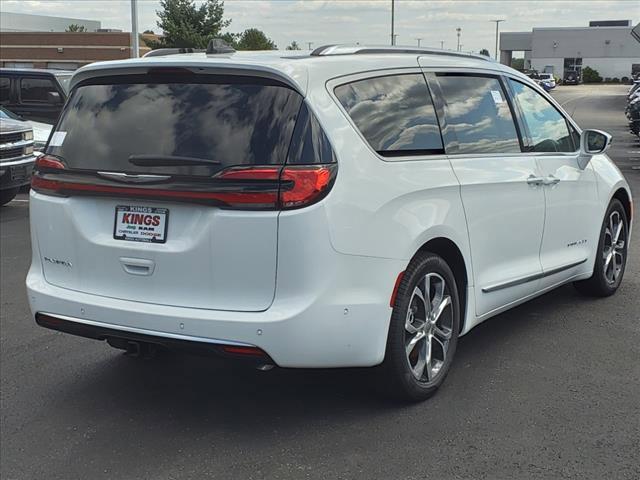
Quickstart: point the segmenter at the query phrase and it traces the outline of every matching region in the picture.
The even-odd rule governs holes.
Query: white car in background
[[[32,126],[33,134],[33,148],[34,152],[41,152],[44,148],[54,125],[33,121],[27,120],[16,114],[4,107],[0,106],[0,118],[11,119],[23,122]]]
[[[168,346],[252,361],[264,369],[274,366],[315,368],[379,366],[380,384],[404,399],[421,400],[434,393],[449,372],[459,337],[486,319],[569,282],[589,296],[614,295],[623,278],[633,217],[631,191],[622,174],[605,154],[612,137],[597,130],[582,130],[561,107],[529,77],[485,57],[425,49],[327,45],[312,52],[221,53],[213,44],[208,52],[97,63],[79,69],[72,78],[70,97],[44,155],[37,159],[30,200],[33,258],[26,282],[31,310],[40,326],[95,339],[137,354]]]
[[[549,73],[538,73],[538,78],[541,83],[544,83],[547,88],[544,89],[548,91],[556,87],[556,82],[554,77],[553,74]]]

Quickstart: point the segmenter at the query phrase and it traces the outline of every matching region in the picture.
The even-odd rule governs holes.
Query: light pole
[[[422,38],[416,38],[417,42],[417,46],[419,47],[421,46],[421,42]]]
[[[499,29],[499,23],[505,21],[504,19],[496,19],[494,20],[490,20],[491,22],[495,22],[496,24],[495,45],[495,60],[498,61],[498,49]]]
[[[313,42],[307,42],[308,44],[308,49],[311,50],[312,50],[312,48]]]
[[[444,49],[444,41],[441,40],[440,42],[441,46],[441,49]]]
[[[457,35],[457,51],[460,51],[460,43],[461,29],[462,31],[461,27],[457,27],[456,29]]]
[[[395,37],[396,37],[394,28],[395,4],[395,0],[391,0],[391,46],[395,46]]]
[[[139,38],[138,29],[137,0],[131,0],[131,16],[132,28],[131,32],[132,38],[132,58],[139,58]]]

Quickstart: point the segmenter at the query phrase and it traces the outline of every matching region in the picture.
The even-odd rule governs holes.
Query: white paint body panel
[[[179,66],[203,73],[227,72],[278,77],[300,92],[322,125],[338,157],[339,171],[331,193],[318,204],[303,209],[280,212],[227,212],[211,207],[158,202],[81,198],[57,198],[30,192],[33,258],[26,282],[32,313],[45,312],[150,334],[255,345],[265,350],[277,364],[286,367],[338,367],[375,365],[383,361],[391,311],[389,303],[396,279],[420,248],[433,239],[446,239],[455,244],[463,257],[467,280],[463,334],[482,321],[565,282],[588,277],[592,271],[598,232],[606,208],[617,189],[630,190],[620,172],[605,155],[594,156],[586,170],[578,170],[571,158],[541,158],[530,154],[490,157],[438,156],[385,159],[373,152],[332,95],[332,85],[354,75],[373,76],[392,71],[420,72],[419,66],[442,70],[463,69],[512,75],[541,92],[529,79],[495,62],[439,55],[385,54],[292,59],[273,54],[246,54],[208,57],[199,54],[92,64],[76,72],[72,84],[95,75],[141,72],[150,66]],[[168,239],[179,240],[162,246],[117,241],[112,238],[114,205],[130,203],[170,208]],[[489,293],[482,288],[533,275],[585,256],[589,260],[576,269]],[[120,258],[136,258],[154,262],[153,276],[136,276],[125,273]],[[528,175],[553,175],[562,180],[557,189],[526,184]],[[588,240],[576,248],[561,248],[577,236]],[[70,262],[71,268],[42,261],[45,256]]]

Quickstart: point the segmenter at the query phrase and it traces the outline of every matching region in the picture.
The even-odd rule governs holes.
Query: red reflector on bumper
[[[222,350],[226,353],[237,355],[254,356],[266,356],[266,353],[258,347],[231,346],[230,346],[223,346]]]

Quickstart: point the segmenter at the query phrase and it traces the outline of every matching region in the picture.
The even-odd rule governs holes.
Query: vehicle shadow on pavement
[[[134,417],[154,417],[154,421],[176,421],[199,428],[252,429],[258,424],[266,428],[292,428],[309,421],[309,412],[314,411],[314,419],[330,418],[333,423],[345,418],[370,418],[372,414],[398,408],[417,409],[438,406],[453,408],[456,403],[470,402],[485,389],[493,369],[500,368],[500,362],[519,362],[522,355],[513,357],[513,350],[522,352],[539,345],[531,345],[531,338],[539,336],[539,329],[576,328],[575,306],[578,294],[570,287],[564,287],[488,321],[477,327],[460,340],[455,361],[448,378],[435,396],[423,404],[401,404],[381,394],[376,369],[349,369],[315,370],[275,369],[264,373],[247,366],[210,358],[164,352],[151,359],[131,358],[114,350],[112,356],[93,364],[93,371],[88,371],[65,388],[80,408],[100,413],[125,412]],[[548,319],[550,310],[567,321],[563,324]],[[85,395],[86,391],[92,391],[90,398]],[[84,404],[82,398],[92,399]],[[96,398],[102,405],[95,406]]]

